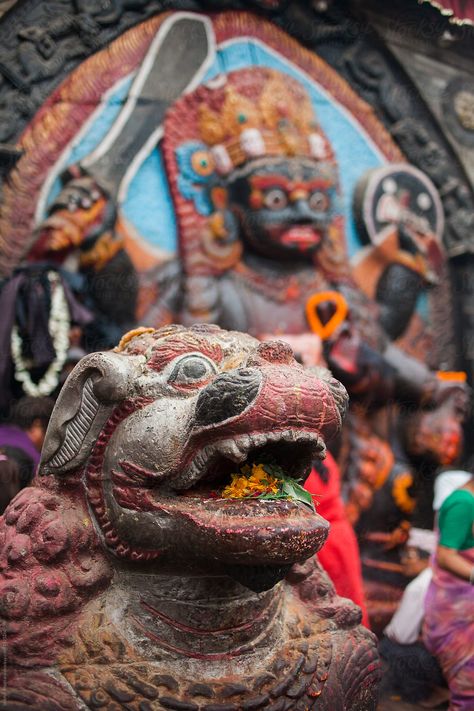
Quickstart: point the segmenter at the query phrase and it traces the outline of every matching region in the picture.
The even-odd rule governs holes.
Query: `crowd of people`
[[[410,543],[415,543],[431,554],[419,568],[418,574],[406,588],[398,610],[385,630],[379,649],[387,665],[386,686],[400,693],[402,697],[426,708],[435,708],[448,702],[450,710],[470,711],[474,707],[474,477],[471,472],[450,470],[439,473],[436,479],[433,506],[436,516],[435,530],[431,533],[413,530],[407,553],[409,557]]]

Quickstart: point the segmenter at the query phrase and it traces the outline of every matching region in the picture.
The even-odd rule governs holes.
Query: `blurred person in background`
[[[406,575],[414,578],[406,588],[397,610],[389,624],[385,629],[379,648],[381,655],[387,666],[384,685],[390,691],[400,694],[404,700],[417,703],[424,708],[433,708],[450,698],[439,663],[427,650],[421,638],[421,633],[424,616],[424,602],[433,574],[429,561],[429,556],[435,554],[438,538],[436,527],[434,531],[415,528],[411,529],[403,562]],[[436,518],[443,503],[455,490],[465,485],[471,478],[471,473],[463,470],[446,470],[437,476],[434,486],[433,508]]]
[[[35,397],[27,396],[18,400],[12,407],[9,420],[0,425],[0,448],[7,446],[17,449],[32,460],[31,473],[24,485],[28,483],[35,474],[39,465],[40,455],[48,424],[54,405],[54,400],[48,397]]]
[[[3,515],[5,509],[11,500],[18,492],[22,488],[21,481],[21,474],[20,467],[17,461],[10,456],[9,448],[0,448],[0,515]]]
[[[311,493],[318,513],[331,523],[327,540],[318,554],[318,560],[331,579],[338,595],[349,598],[362,608],[362,623],[369,628],[368,616],[365,603],[359,547],[355,532],[347,517],[344,504],[341,495],[341,477],[339,467],[329,450],[325,460],[313,462],[312,470],[304,485],[305,489]]]
[[[473,711],[474,707],[474,488],[474,478],[471,473],[470,480],[447,497],[440,508],[438,521],[439,539],[432,565],[433,575],[425,600],[425,611],[423,636],[426,647],[439,661],[450,690],[450,711]]]

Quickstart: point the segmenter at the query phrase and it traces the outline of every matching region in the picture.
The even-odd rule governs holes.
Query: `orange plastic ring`
[[[328,339],[346,318],[348,313],[348,305],[344,297],[338,291],[326,291],[312,294],[306,302],[306,316],[311,330],[319,336],[323,340]],[[332,302],[336,307],[336,311],[326,324],[322,323],[317,311],[317,306],[325,302]]]

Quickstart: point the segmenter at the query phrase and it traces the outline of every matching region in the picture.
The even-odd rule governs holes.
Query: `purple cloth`
[[[439,567],[434,560],[433,565],[433,578],[425,599],[425,616],[423,634],[426,647],[438,659],[450,689],[451,697],[449,711],[474,711],[474,586],[462,579]],[[460,555],[474,565],[474,548],[458,551]]]
[[[5,446],[15,447],[22,450],[33,460],[35,473],[36,472],[40,461],[40,454],[31,441],[26,433],[18,427],[13,425],[0,425],[0,447]]]

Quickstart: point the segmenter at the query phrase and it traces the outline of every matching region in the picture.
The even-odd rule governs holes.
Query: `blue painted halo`
[[[203,83],[213,80],[220,74],[254,66],[265,66],[286,73],[301,83],[308,93],[321,126],[331,143],[338,163],[341,187],[341,207],[344,214],[349,255],[353,256],[361,248],[352,213],[352,197],[357,182],[361,175],[371,168],[377,167],[387,162],[358,122],[315,81],[295,65],[258,40],[244,37],[229,41],[218,47],[214,61],[204,78]],[[121,208],[125,217],[146,242],[163,252],[173,254],[177,248],[177,228],[171,196],[159,144],[144,160],[130,182]],[[88,124],[68,149],[62,168],[85,158],[106,136],[126,99],[134,75],[130,75],[110,90]],[[203,215],[209,215],[211,207],[203,189],[209,180],[209,176],[200,176],[193,168],[191,160],[193,153],[206,147],[194,141],[178,148],[177,157],[181,172],[177,186],[184,196],[193,200],[197,211]],[[51,203],[61,187],[57,179],[48,194],[47,204]]]

